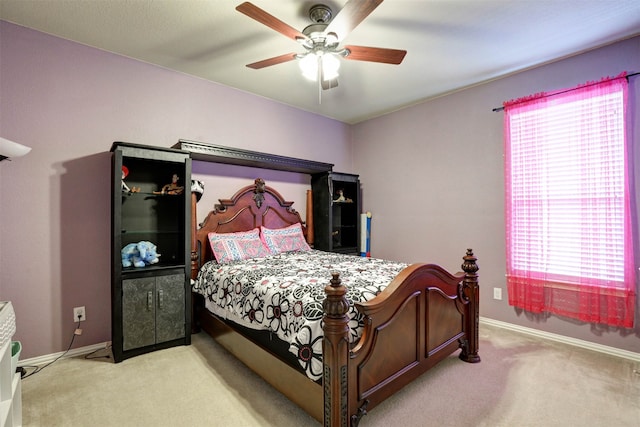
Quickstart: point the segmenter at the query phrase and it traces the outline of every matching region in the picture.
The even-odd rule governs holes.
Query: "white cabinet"
[[[0,302],[0,427],[10,427],[22,425],[21,386],[21,378],[19,373],[16,373],[15,364],[12,363],[12,338],[15,333],[15,316],[11,302]]]

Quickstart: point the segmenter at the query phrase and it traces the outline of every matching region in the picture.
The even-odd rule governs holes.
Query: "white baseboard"
[[[103,349],[107,349],[110,343],[108,342],[104,342],[102,343],[81,347],[69,350],[65,355],[63,352],[45,355],[18,361],[17,366],[21,367],[32,366],[40,366],[51,362],[63,355],[65,356],[61,358],[68,358],[91,353],[92,352]]]
[[[606,354],[629,359],[636,362],[640,362],[640,353],[625,350],[586,341],[561,335],[521,326],[488,318],[484,317],[480,317],[480,322],[485,324],[494,326],[549,340],[591,350]]]

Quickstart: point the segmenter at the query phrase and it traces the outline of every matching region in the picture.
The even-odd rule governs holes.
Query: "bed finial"
[[[254,182],[255,185],[254,194],[253,198],[255,202],[257,207],[260,208],[264,200],[265,185],[265,181],[261,178],[256,178]]]
[[[466,254],[463,258],[464,261],[461,267],[466,274],[475,275],[479,269],[476,262],[478,258],[473,254],[473,250],[471,248],[467,248]]]
[[[341,284],[341,279],[339,278],[340,272],[331,272],[332,278],[329,286],[328,284],[325,288],[326,297],[323,303],[324,312],[330,317],[336,319],[340,319],[348,313],[349,304],[345,296],[346,294],[346,287]]]

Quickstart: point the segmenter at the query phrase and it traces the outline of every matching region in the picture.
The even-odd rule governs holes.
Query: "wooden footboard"
[[[462,349],[460,356],[462,360],[473,363],[481,361],[478,355],[478,283],[476,258],[469,248],[462,264],[463,274],[452,275],[437,265],[416,264],[408,267],[375,299],[356,305],[365,316],[365,330],[357,345],[350,350],[348,343],[348,325],[346,291],[336,272],[326,290],[323,353],[324,426],[357,426],[362,416],[385,399],[458,349]]]

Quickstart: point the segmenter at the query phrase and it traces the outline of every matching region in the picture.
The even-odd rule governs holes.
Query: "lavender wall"
[[[109,148],[115,140],[169,147],[182,138],[332,163],[340,170],[351,173],[350,126],[213,83],[91,48],[0,21],[0,136],[34,148],[27,156],[0,164],[0,300],[12,300],[17,319],[17,336],[23,346],[22,359],[63,351],[67,347],[74,328],[72,307],[85,305],[88,319],[83,324],[84,333],[76,339],[74,346],[85,346],[110,340],[110,163]],[[194,168],[196,178],[207,179],[207,198],[229,198],[239,186],[251,183],[256,176],[263,176],[283,193],[284,198],[297,201],[298,209],[304,211],[304,194],[308,186],[307,176],[241,168],[231,171],[206,164],[196,164]]]
[[[430,101],[354,126],[354,167],[363,181],[364,209],[372,211],[372,252],[373,256],[414,262],[421,261],[435,262],[457,271],[466,247],[473,248],[479,258],[481,287],[480,315],[490,318],[640,353],[640,320],[633,331],[587,325],[554,317],[544,318],[517,313],[506,301],[505,266],[503,176],[503,113],[492,112],[492,108],[501,106],[503,101],[539,92],[566,88],[607,76],[618,75],[621,71],[640,72],[640,36],[622,42]],[[640,76],[630,78],[630,145],[640,147],[640,117],[637,106],[640,99]],[[636,186],[640,190],[640,150],[636,150]],[[493,299],[493,287],[502,288],[504,299],[499,301]]]

